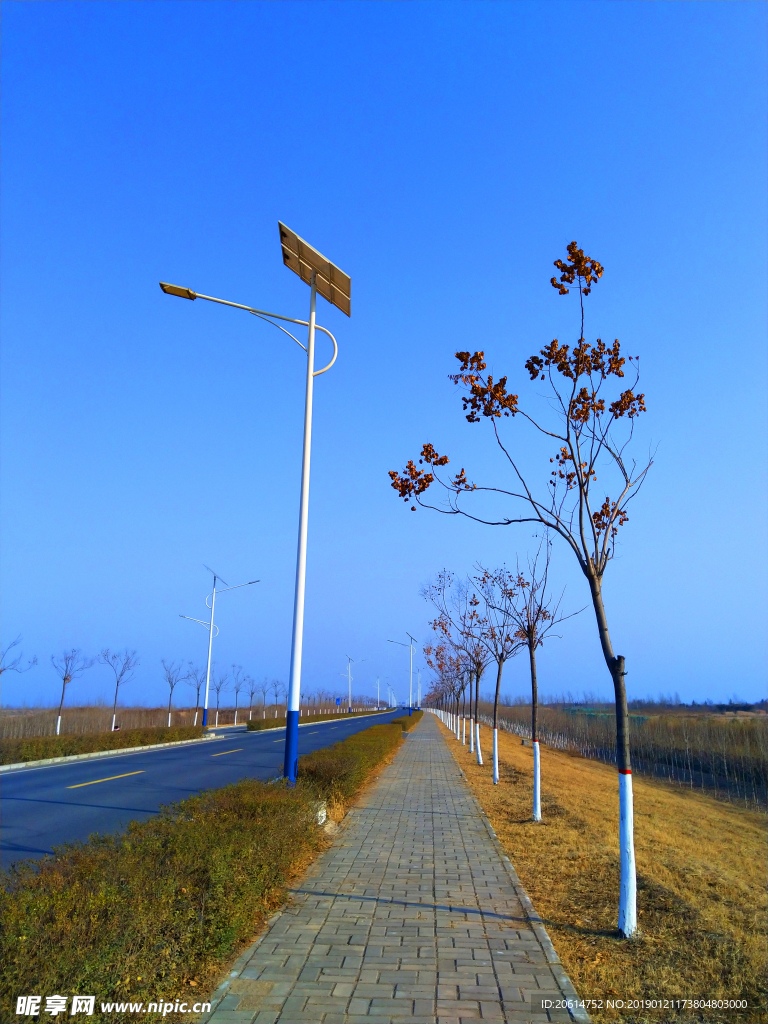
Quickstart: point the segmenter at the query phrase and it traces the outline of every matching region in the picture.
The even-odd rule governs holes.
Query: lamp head
[[[195,300],[197,296],[195,292],[188,288],[185,288],[164,282],[159,282],[162,291],[166,294],[173,295],[191,300]]]

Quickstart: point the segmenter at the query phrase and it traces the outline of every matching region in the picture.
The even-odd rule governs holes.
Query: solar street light
[[[351,312],[351,278],[285,225],[278,221],[283,262],[310,286],[310,312],[308,321],[287,317],[196,292],[186,287],[160,282],[163,293],[191,300],[201,299],[244,310],[276,327],[297,343],[307,354],[307,367],[298,545],[292,639],[291,669],[287,705],[287,719],[284,766],[284,776],[292,783],[296,781],[298,758],[298,733],[303,637],[310,464],[313,388],[314,377],[326,372],[335,362],[338,352],[337,342],[330,331],[316,323],[316,293],[320,294],[349,317]],[[330,362],[320,370],[315,370],[315,330],[325,333],[333,344],[334,352]],[[308,340],[306,346],[276,320],[308,327]]]

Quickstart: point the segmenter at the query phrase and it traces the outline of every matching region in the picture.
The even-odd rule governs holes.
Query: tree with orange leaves
[[[389,471],[391,485],[414,511],[417,504],[491,525],[535,522],[561,537],[574,555],[588,583],[603,655],[612,680],[615,695],[620,804],[621,887],[618,929],[626,937],[636,932],[636,890],[629,726],[625,681],[625,657],[614,653],[602,592],[603,576],[614,555],[618,532],[628,521],[628,504],[637,494],[652,464],[652,457],[639,465],[627,454],[637,416],[646,411],[644,395],[638,392],[639,361],[622,356],[620,343],[587,342],[584,335],[584,301],[605,270],[573,242],[567,246],[567,259],[554,261],[560,275],[550,280],[560,295],[568,295],[574,283],[578,288],[581,322],[580,336],[573,347],[555,340],[525,361],[530,381],[548,384],[550,417],[541,420],[519,404],[519,396],[508,391],[508,375],[497,377],[489,373],[484,351],[455,353],[461,368],[449,378],[462,389],[463,408],[469,423],[489,420],[498,447],[509,464],[513,483],[507,487],[480,486],[468,479],[464,468],[448,478],[438,472],[450,462],[429,443],[423,445],[418,465],[410,459],[403,471]],[[553,444],[548,481],[537,488],[520,465],[521,448],[515,449],[500,434],[501,420],[518,418]],[[476,500],[485,492],[512,503],[513,509],[500,517],[484,515]],[[430,505],[425,496],[433,485],[441,486],[445,501]],[[603,471],[613,476],[613,484],[604,484]]]

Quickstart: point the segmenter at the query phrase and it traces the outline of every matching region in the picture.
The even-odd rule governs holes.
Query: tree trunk
[[[114,701],[113,706],[113,714],[112,718],[111,731],[115,731],[116,713],[116,706],[118,695],[119,683],[116,686]]]
[[[474,673],[470,671],[469,688],[469,708],[470,730],[470,753],[475,753],[475,732],[472,706],[473,702],[473,693],[472,684]]]
[[[618,930],[625,937],[629,937],[637,930],[636,897],[636,872],[634,842],[633,801],[629,736],[629,721],[625,682],[625,658],[620,655],[614,656],[601,593],[601,581],[595,576],[587,575],[597,621],[602,651],[614,685],[616,718],[616,754],[619,779],[620,813],[619,829],[620,853],[620,893]]]
[[[493,784],[498,786],[499,778],[498,745],[498,707],[504,660],[503,657],[498,660],[497,667],[497,677],[495,691],[493,715]]]
[[[532,733],[532,740],[534,763],[533,808],[533,821],[541,821],[540,752],[538,733],[538,693],[535,648],[535,640],[530,637],[528,641],[531,681],[532,706],[531,711]]]
[[[475,673],[475,720],[474,718],[476,751],[478,765],[483,765],[483,761],[482,756],[480,742],[479,707],[479,685],[481,672],[478,668]]]

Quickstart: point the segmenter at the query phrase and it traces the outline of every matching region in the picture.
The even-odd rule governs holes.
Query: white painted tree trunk
[[[115,731],[116,714],[113,713],[112,721],[111,726],[111,731]]]
[[[169,712],[168,715],[168,727],[172,726],[171,725],[171,712]]]
[[[57,737],[60,733],[60,729],[61,725],[62,717],[60,714],[58,717],[57,715],[56,733]]]
[[[533,821],[541,821],[540,788],[540,751],[538,739],[533,744],[534,770],[533,803]]]
[[[464,716],[462,720],[462,745],[466,745],[466,716]]]
[[[235,711],[234,722],[235,727],[237,724],[237,708]]]
[[[215,727],[219,726],[218,725],[219,712],[217,708],[215,720]]]
[[[480,738],[480,724],[478,721],[476,724],[476,745],[477,761],[478,765],[483,765],[483,761],[481,749]]]
[[[620,893],[618,929],[626,937],[632,936],[637,927],[636,900],[636,873],[633,828],[633,795],[631,771],[619,772],[620,820]]]
[[[469,730],[470,734],[470,753],[474,753],[475,749],[475,733],[474,722],[470,717],[470,726]]]
[[[498,729],[494,727],[493,732],[493,781],[494,785],[498,785],[499,779],[498,739]]]
[[[198,715],[198,709],[196,708],[194,720],[194,724],[195,726],[197,725]]]

